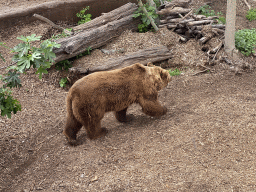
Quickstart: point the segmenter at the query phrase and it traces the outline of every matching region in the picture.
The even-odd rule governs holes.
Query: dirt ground
[[[60,191],[64,192],[79,191],[186,191],[204,192],[209,191],[255,191],[256,185],[256,130],[256,77],[256,70],[245,70],[239,75],[234,74],[233,67],[222,62],[212,67],[209,73],[194,75],[208,59],[206,53],[201,50],[197,41],[193,39],[184,44],[179,44],[176,34],[164,30],[159,33],[149,32],[145,34],[134,33],[127,31],[104,48],[109,49],[125,48],[125,53],[160,44],[169,44],[174,56],[169,63],[160,63],[164,67],[178,67],[182,72],[181,76],[174,77],[167,87],[159,93],[159,99],[168,109],[168,114],[159,118],[152,118],[143,114],[140,107],[136,105],[131,106],[127,112],[133,116],[133,121],[123,124],[116,121],[112,113],[107,113],[102,122],[102,126],[107,127],[109,131],[106,137],[95,140],[89,140],[83,129],[79,134],[79,146],[73,147],[68,145],[62,132],[66,117],[65,100],[68,89],[63,89],[58,86],[58,82],[61,76],[66,75],[57,71],[53,68],[40,80],[33,69],[21,77],[23,87],[14,90],[14,97],[18,99],[22,106],[22,111],[8,119],[0,116],[0,191],[15,191],[19,192],[40,191]],[[12,47],[19,43],[16,37],[22,35],[30,35],[34,32],[38,35],[47,35],[51,27],[40,21],[22,26],[17,26],[7,31],[0,31],[0,41]],[[110,57],[116,57],[119,53],[111,55],[105,55],[98,49],[90,55],[75,61],[73,66],[81,66],[101,62]],[[246,7],[242,0],[238,0],[237,29],[248,28],[255,28],[255,22],[250,22],[245,19]],[[216,12],[220,11],[225,14],[226,10],[226,0],[222,0],[217,3],[213,0],[211,6]],[[0,67],[6,66],[10,62],[11,54],[1,47],[0,51],[6,59],[6,63],[0,62]],[[30,5],[31,1],[21,1],[11,0],[8,5],[10,8],[23,5]],[[255,67],[256,61],[255,57],[240,57],[241,62],[246,62]],[[197,8],[207,1],[193,1],[191,7]],[[251,5],[256,9],[256,1],[248,0]],[[5,69],[1,68],[1,74],[5,73]],[[1,6],[7,3],[0,1]]]

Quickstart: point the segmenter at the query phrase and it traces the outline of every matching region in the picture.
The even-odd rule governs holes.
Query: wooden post
[[[233,51],[235,48],[235,29],[236,11],[236,0],[227,0],[227,8],[226,21],[225,38],[225,52],[230,55],[233,56]]]

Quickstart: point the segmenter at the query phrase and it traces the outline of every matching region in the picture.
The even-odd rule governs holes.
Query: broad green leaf
[[[37,41],[41,39],[39,38],[43,37],[41,36],[36,37],[36,34],[32,34],[31,36],[24,37],[23,35],[19,37],[16,38],[18,39],[28,43],[29,42],[33,41]]]
[[[15,70],[18,71],[18,67],[16,65],[12,65],[14,66],[11,66],[6,69],[7,71],[11,70]]]
[[[41,53],[35,52],[36,53],[32,53],[31,60],[34,61],[36,59],[40,59],[41,57]]]
[[[21,43],[19,44],[12,49],[11,48],[12,52],[18,52],[19,57],[21,57],[28,54],[28,53],[30,49],[30,45],[25,43]]]
[[[25,42],[28,42],[28,39],[22,35],[19,37],[16,38],[20,40],[21,40]]]
[[[54,60],[53,60],[56,56],[54,52],[47,50],[48,51],[44,52],[45,59],[52,63]]]
[[[36,74],[39,74],[39,79],[43,78],[42,77],[43,72],[44,74],[48,74],[48,71],[44,68],[43,68],[40,66],[36,72]]]
[[[30,59],[27,57],[21,57],[19,61],[17,63],[18,68],[20,72],[24,72],[26,70],[24,69],[29,69],[31,65]]]
[[[20,73],[15,72],[17,71],[12,72],[10,70],[6,76],[3,81],[8,84],[5,86],[11,88],[15,87],[19,87],[23,86],[21,84],[21,80],[19,79]]]

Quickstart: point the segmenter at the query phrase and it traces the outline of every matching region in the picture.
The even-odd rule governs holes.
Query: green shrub
[[[4,45],[4,43],[0,42],[0,45],[6,48],[11,50],[12,52],[16,53],[12,59],[16,64],[8,68],[8,73],[0,76],[0,80],[2,80],[4,84],[2,88],[0,88],[0,103],[1,115],[3,116],[7,115],[8,118],[11,118],[12,111],[15,115],[19,111],[21,111],[21,106],[17,100],[12,97],[11,93],[12,93],[10,89],[7,89],[7,87],[11,88],[16,87],[21,87],[21,81],[19,78],[20,72],[24,73],[32,66],[37,69],[36,74],[39,74],[39,78],[42,79],[42,73],[48,73],[46,69],[50,67],[54,60],[55,55],[52,51],[54,47],[60,48],[60,44],[46,40],[41,43],[39,48],[31,46],[31,42],[40,40],[41,36],[36,37],[34,33],[30,36],[25,37],[23,36],[16,38],[24,42],[19,44],[12,49]],[[0,56],[3,60],[1,53]]]
[[[61,78],[60,83],[59,81],[60,87],[64,88],[62,87],[66,87],[66,85],[68,82],[67,77],[63,78]]]
[[[147,17],[145,13],[143,12],[141,7],[140,7],[134,12],[133,17],[136,18],[141,16],[141,18],[142,24],[139,24],[138,27],[139,32],[142,33],[146,32],[151,29],[152,29],[152,27],[150,21]],[[144,4],[143,6],[145,7],[149,15],[150,16],[151,16],[153,20],[155,20],[159,17],[158,16],[155,12],[157,10],[153,7],[148,5],[149,4]]]
[[[19,102],[20,101],[18,101],[12,97],[11,93],[12,93],[10,89],[2,88],[0,88],[0,102],[1,116],[5,116],[5,115],[9,118],[11,118],[11,113],[13,112],[15,114],[18,112],[16,111],[21,111],[21,106]]]
[[[225,17],[219,16],[219,19],[217,19],[219,24],[226,24],[226,20]]]
[[[256,41],[256,31],[253,27],[252,29],[246,29],[240,30],[235,33],[235,45],[237,49],[241,51],[244,55],[248,56],[252,53],[255,53]]]
[[[224,15],[220,12],[219,12],[216,14],[214,10],[211,10],[211,7],[209,5],[205,5],[203,6],[202,6],[198,9],[197,10],[195,14],[205,15],[207,17],[212,16],[216,16],[216,15],[220,18],[216,19],[218,20],[218,23],[223,24],[227,23],[226,22],[226,21],[225,17],[224,17],[220,15]]]
[[[23,86],[21,84],[21,80],[19,79],[20,73],[16,73],[18,72],[16,70],[12,71],[11,70],[6,74],[3,75],[5,76],[4,78],[1,74],[0,76],[0,80],[1,80],[6,84],[2,86],[5,88],[7,87],[11,88],[15,87],[19,87]]]
[[[180,72],[178,68],[177,68],[172,71],[170,68],[169,73],[171,76],[177,76],[181,74],[181,70]]]
[[[70,67],[71,69],[72,65],[70,61],[68,60],[65,60],[61,61],[55,64],[56,69],[59,70],[66,70],[67,71]]]
[[[250,9],[247,13],[246,17],[249,21],[256,20],[256,9]]]
[[[62,34],[53,35],[50,40],[54,39],[55,40],[66,37],[70,36],[70,35],[65,33],[65,32],[60,33]],[[66,28],[67,31],[72,31],[72,28]]]
[[[89,47],[85,50],[87,51],[83,51],[85,52],[79,54],[79,55],[76,56],[76,60],[77,59],[86,55],[90,55],[92,50],[91,47]]]
[[[78,14],[77,12],[76,16],[82,20],[78,21],[78,25],[83,24],[89,21],[91,21],[91,16],[93,15],[89,14],[85,14],[86,11],[89,10],[89,6],[87,6],[87,7],[82,9]]]
[[[203,5],[205,6],[202,6],[196,10],[196,14],[199,15],[197,14],[204,15],[207,17],[210,16],[215,16],[215,11],[213,10],[209,10],[212,8],[208,5]]]
[[[59,48],[60,48],[60,44],[58,44],[55,42],[51,42],[50,40],[46,40],[41,43],[39,48],[38,48],[31,46],[30,42],[40,40],[41,36],[36,37],[36,36],[37,35],[33,34],[30,36],[25,37],[23,36],[16,38],[25,42],[19,44],[12,49],[11,48],[12,52],[18,53],[14,55],[12,60],[17,63],[17,70],[22,73],[31,68],[31,65],[32,67],[37,69],[36,74],[39,74],[39,79],[41,79],[43,73],[47,74],[48,72],[46,69],[51,67],[51,65],[54,61],[53,59],[56,57],[52,50],[53,50],[54,47]]]
[[[154,0],[154,1],[156,5],[156,7],[159,7],[161,4],[160,0]],[[167,2],[171,2],[173,0],[166,0]]]

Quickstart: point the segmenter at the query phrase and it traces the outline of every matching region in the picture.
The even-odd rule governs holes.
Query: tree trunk
[[[155,47],[147,49],[144,49],[139,51],[115,58],[108,59],[107,61],[100,65],[91,67],[92,68],[87,68],[86,66],[82,68],[72,68],[69,70],[79,74],[86,74],[99,71],[105,71],[110,70],[117,69],[129,66],[136,63],[140,63],[145,65],[149,62],[153,62],[152,63],[161,61],[169,59],[173,56],[169,49],[165,46],[158,46],[160,47]]]
[[[136,11],[138,7],[137,6],[135,3],[128,3],[124,5],[107,13],[102,13],[102,15],[88,22],[77,26],[73,28],[74,31],[85,30],[91,30],[104,25],[110,22],[123,18],[132,14]]]
[[[230,55],[233,56],[233,51],[235,48],[235,29],[236,11],[236,0],[227,0],[227,8],[226,21],[225,38],[225,52]]]
[[[190,9],[189,9],[181,7],[173,7],[175,8],[169,7],[171,8],[166,8],[156,12],[157,14],[162,15],[169,15],[167,16],[172,15],[186,14],[188,13],[192,10]]]
[[[55,61],[56,63],[63,60],[71,58],[82,53],[88,49],[90,46],[93,50],[94,49],[98,48],[106,44],[112,39],[119,36],[123,31],[128,30],[137,30],[137,27],[140,22],[139,18],[134,19],[131,15],[118,20],[115,20],[97,28],[93,28],[92,30],[84,31],[75,34],[75,35],[57,40],[56,42],[62,45],[61,46],[61,47],[57,49],[58,48],[53,49],[53,51],[56,55]]]
[[[191,2],[191,0],[173,0],[170,2],[165,3],[166,7],[166,8],[176,6],[177,7],[181,7],[188,8]]]

